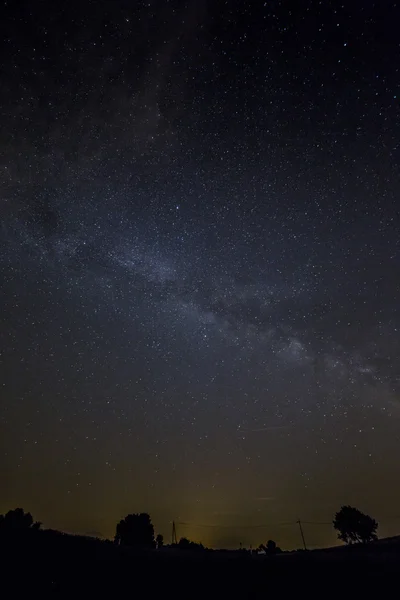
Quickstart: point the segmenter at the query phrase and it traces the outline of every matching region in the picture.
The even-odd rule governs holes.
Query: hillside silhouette
[[[377,541],[352,543],[336,548],[314,551],[281,551],[274,540],[269,540],[255,551],[242,548],[234,551],[208,549],[183,537],[177,544],[165,544],[160,533],[155,537],[149,514],[128,515],[116,525],[116,536],[113,541],[86,536],[66,534],[60,531],[41,529],[39,522],[34,522],[32,516],[21,509],[15,509],[0,517],[0,550],[3,558],[2,581],[3,591],[13,592],[15,598],[26,593],[58,593],[79,595],[92,594],[132,593],[133,582],[136,590],[147,590],[146,597],[157,597],[173,581],[179,581],[177,596],[184,581],[191,591],[189,597],[249,597],[263,592],[268,584],[282,590],[295,590],[300,583],[313,586],[329,580],[333,586],[345,581],[347,587],[353,585],[360,590],[375,584],[383,585],[395,580],[400,559],[400,538],[396,537]]]

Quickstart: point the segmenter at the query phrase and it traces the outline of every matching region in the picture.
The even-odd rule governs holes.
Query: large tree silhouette
[[[32,515],[28,511],[26,514],[22,508],[18,508],[9,511],[4,515],[0,515],[0,532],[7,533],[14,533],[21,532],[29,530],[36,530],[40,528],[41,524],[40,522],[34,522]]]
[[[345,542],[346,544],[359,543],[367,543],[377,539],[376,531],[378,527],[378,523],[373,518],[350,506],[342,506],[339,512],[336,513],[333,523],[333,527],[338,531],[338,538]]]
[[[150,517],[147,513],[142,513],[138,514],[129,514],[117,524],[115,539],[116,543],[125,546],[132,546],[140,548],[154,548],[154,529]]]

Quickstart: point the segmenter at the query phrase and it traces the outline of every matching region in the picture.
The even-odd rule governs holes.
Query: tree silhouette
[[[179,540],[178,547],[183,550],[203,550],[205,549],[202,543],[198,543],[191,541],[184,537]]]
[[[377,539],[377,535],[376,531],[378,527],[378,523],[373,518],[350,506],[342,506],[339,512],[336,513],[333,523],[333,527],[338,531],[338,538],[345,542],[346,544],[359,543],[367,543]]]
[[[270,555],[271,555],[283,552],[282,551],[278,546],[277,548],[276,542],[272,540],[268,540],[266,545],[262,544],[259,546],[259,550],[261,550]]]
[[[141,513],[139,514],[129,514],[117,524],[116,531],[115,540],[117,544],[127,546],[134,546],[142,548],[154,548],[154,529],[150,517],[147,513]]]
[[[34,522],[31,513],[25,513],[22,508],[18,508],[9,511],[4,515],[0,515],[0,532],[5,532],[9,533],[16,532],[21,532],[29,530],[38,530],[42,524],[39,522]]]
[[[157,548],[159,548],[163,547],[164,543],[164,539],[162,534],[158,534],[156,537],[156,540]]]

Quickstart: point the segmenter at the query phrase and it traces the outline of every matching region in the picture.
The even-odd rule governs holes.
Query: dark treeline
[[[115,546],[140,550],[161,550],[167,548],[175,548],[187,551],[191,550],[202,551],[208,550],[203,544],[191,541],[185,537],[181,538],[178,543],[166,545],[162,534],[155,535],[154,527],[149,514],[145,513],[131,513],[117,523],[113,542]],[[338,538],[349,545],[356,544],[365,544],[377,540],[377,533],[378,524],[376,520],[351,506],[342,506],[335,516],[333,522],[333,526],[338,533]],[[40,531],[41,522],[35,521],[30,513],[20,508],[8,511],[5,515],[0,515],[0,537],[14,538],[23,533]],[[268,555],[280,554],[282,551],[272,539],[265,544],[261,543],[257,550]]]
[[[381,582],[397,576],[400,551],[399,540],[366,543],[376,539],[377,522],[352,507],[343,507],[334,517],[333,525],[346,545],[341,548],[307,552],[282,552],[273,540],[269,540],[252,553],[248,550],[228,551],[209,550],[201,544],[182,538],[175,544],[165,544],[162,534],[156,534],[149,515],[145,513],[128,515],[116,523],[115,538],[111,540],[69,534],[42,528],[40,523],[21,509],[15,509],[0,517],[0,550],[2,558],[2,590],[6,597],[27,597],[33,594],[51,593],[52,597],[60,592],[77,597],[91,597],[118,594],[154,597],[164,593],[170,585],[177,597],[184,588],[190,597],[247,598],[273,586],[281,590],[298,591],[298,585],[329,581],[346,582],[346,590],[353,580],[359,593],[365,584],[370,592],[373,580]]]

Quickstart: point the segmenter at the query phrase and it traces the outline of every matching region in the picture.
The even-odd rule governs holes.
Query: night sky
[[[130,512],[150,512],[156,530],[169,539],[173,518],[179,533],[214,547],[258,544],[272,537],[283,549],[302,546],[296,519],[318,523],[304,526],[309,546],[335,544],[336,534],[328,523],[342,503],[353,504],[380,521],[380,535],[400,533],[400,390],[400,241],[399,194],[400,4],[390,1],[229,1],[193,0],[9,2],[0,8],[1,47],[0,166],[1,178],[0,287],[0,513],[21,505],[49,528],[113,537],[116,522]]]

